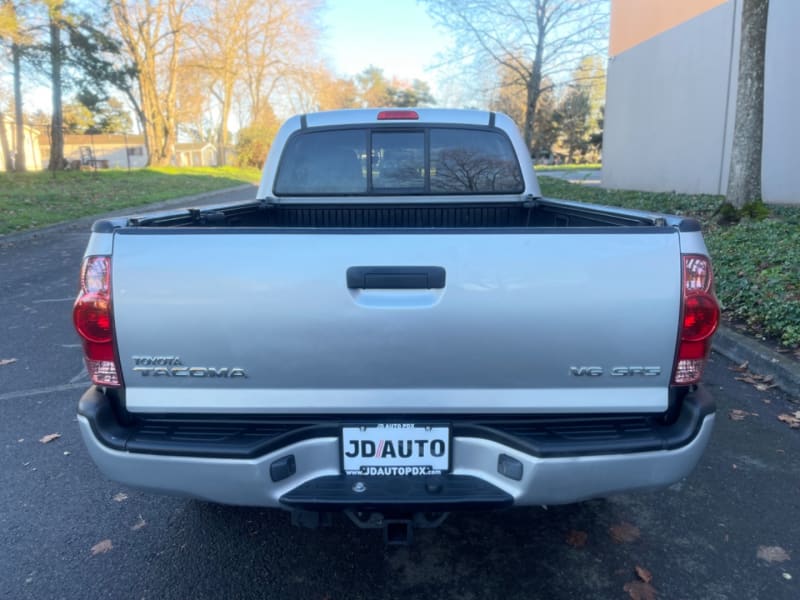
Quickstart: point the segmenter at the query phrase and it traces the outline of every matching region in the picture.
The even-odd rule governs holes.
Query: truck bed
[[[684,231],[696,231],[699,227],[695,220],[676,217],[545,198],[525,198],[516,201],[480,199],[444,201],[440,198],[417,197],[410,201],[398,202],[398,198],[387,198],[382,201],[331,201],[327,199],[305,199],[301,202],[278,202],[273,199],[159,213],[99,224],[98,228],[129,227],[155,227],[314,228],[384,228],[388,229],[441,228],[463,229],[482,228],[625,227],[664,226],[677,227]]]

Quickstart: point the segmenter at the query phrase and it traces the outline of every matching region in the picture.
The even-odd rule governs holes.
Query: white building
[[[742,0],[611,0],[611,28],[603,154],[603,180],[605,187],[690,193],[726,194],[735,116]],[[770,0],[767,35],[762,173],[763,200],[773,203],[800,203],[800,159],[796,148],[800,140],[800,73],[796,64],[800,53],[800,37],[796,31],[800,18],[800,0]]]

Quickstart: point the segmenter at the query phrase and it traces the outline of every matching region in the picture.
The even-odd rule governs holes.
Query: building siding
[[[641,42],[612,57],[609,63],[603,155],[603,179],[605,187],[653,191],[722,194],[726,192],[735,113],[741,10],[741,0],[727,0]],[[794,72],[791,57],[800,55],[800,38],[792,33],[792,24],[800,21],[800,3],[793,0],[771,0],[768,30],[765,96],[763,179],[763,198],[769,202],[800,203],[800,183],[791,177],[792,149],[800,132],[800,114],[790,106],[800,91],[800,80]],[[612,0],[612,31],[620,25],[613,22],[614,15],[632,4],[629,0]]]

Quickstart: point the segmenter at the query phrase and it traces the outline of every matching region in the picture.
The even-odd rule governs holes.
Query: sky
[[[438,61],[436,56],[446,51],[450,39],[447,33],[435,28],[424,7],[415,0],[327,0],[322,16],[324,30],[322,46],[331,66],[339,76],[352,76],[362,71],[371,64],[383,69],[386,77],[390,79],[394,77],[405,80],[422,79],[430,84],[435,98],[437,90],[436,72],[425,68],[435,66]]]
[[[424,7],[415,0],[327,0],[321,13],[323,27],[322,50],[330,66],[337,75],[343,77],[352,77],[371,65],[382,68],[387,79],[397,78],[410,81],[416,78],[428,82],[435,100],[444,99],[436,69],[429,69],[438,63],[437,54],[442,54],[448,47],[450,40],[448,32],[435,28]],[[44,93],[37,93],[25,98],[27,106],[33,110],[40,109],[50,112],[49,89]]]

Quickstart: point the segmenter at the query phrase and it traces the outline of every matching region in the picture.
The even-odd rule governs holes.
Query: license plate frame
[[[339,445],[339,459],[341,472],[346,475],[387,477],[388,476],[428,476],[449,473],[452,469],[452,425],[448,423],[371,422],[342,424],[340,428]],[[383,456],[347,456],[346,451],[353,453],[355,449],[351,443],[352,440],[371,442],[377,455],[379,442],[383,440]],[[433,456],[434,446],[441,447],[434,442],[444,442],[444,454],[440,456]],[[408,442],[411,442],[411,457],[399,457],[399,450],[409,451]],[[395,456],[387,456],[390,440]],[[422,456],[419,456],[421,439],[425,441]],[[404,442],[403,448],[398,447],[397,442]],[[363,450],[363,446],[359,445],[359,450]]]

